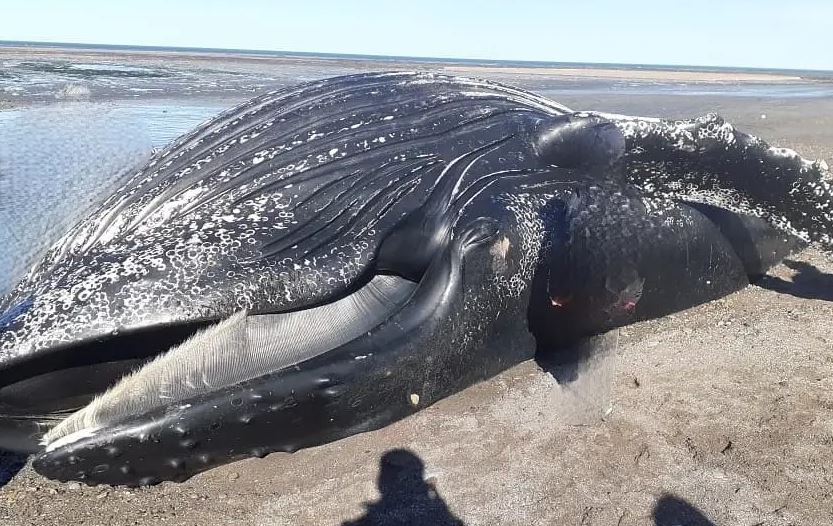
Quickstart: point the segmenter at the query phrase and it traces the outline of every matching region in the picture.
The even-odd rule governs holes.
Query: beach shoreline
[[[348,66],[359,69],[384,70],[429,70],[471,75],[540,75],[554,77],[696,82],[711,83],[769,83],[800,82],[810,80],[792,72],[764,72],[744,70],[692,68],[667,66],[650,66],[618,67],[614,65],[531,65],[496,64],[486,61],[481,64],[429,58],[402,60],[392,57],[337,57],[324,55],[320,56],[288,53],[279,55],[207,51],[168,51],[133,49],[129,50],[115,50],[49,47],[24,47],[2,46],[0,50],[0,60],[36,60],[40,59],[77,61],[84,60],[125,63],[167,61],[198,63],[251,64],[277,67],[301,64],[325,68],[329,65]]]

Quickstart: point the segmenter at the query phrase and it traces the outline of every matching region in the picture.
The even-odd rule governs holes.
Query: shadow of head
[[[810,263],[792,260],[784,260],[783,264],[795,272],[790,282],[773,276],[763,276],[755,285],[769,290],[802,298],[833,301],[833,274],[824,273]]]
[[[669,494],[664,494],[656,504],[653,511],[653,517],[655,526],[717,526],[712,522],[705,515],[684,500]]]
[[[421,459],[413,452],[403,449],[395,449],[384,454],[380,461],[380,467],[377,482],[378,489],[383,499],[387,497],[407,495],[414,496],[430,490],[424,479],[424,465]]]
[[[385,453],[381,459],[377,481],[380,497],[378,501],[366,504],[366,513],[357,520],[344,523],[344,526],[398,525],[417,525],[460,526],[464,524],[452,514],[432,483],[425,480],[425,467],[421,458],[411,451],[403,449],[396,449]]]

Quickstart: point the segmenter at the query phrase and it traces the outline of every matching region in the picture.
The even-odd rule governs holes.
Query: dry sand
[[[186,482],[132,490],[45,481],[26,466],[0,490],[0,525],[61,524],[108,525],[151,524],[216,525],[236,524],[273,525],[405,524],[530,525],[826,525],[833,520],[833,263],[810,249],[793,258],[798,262],[777,267],[763,282],[721,300],[668,317],[627,327],[616,337],[603,340],[611,349],[575,370],[541,368],[536,362],[525,363],[384,429],[290,455],[280,454],[231,464],[197,476]],[[696,115],[716,108],[739,126],[812,157],[833,159],[833,101],[825,98],[788,100],[715,97],[591,95],[574,94],[559,98],[572,107],[676,117]]]

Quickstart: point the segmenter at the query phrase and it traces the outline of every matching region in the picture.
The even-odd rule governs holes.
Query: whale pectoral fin
[[[274,314],[249,315],[245,312],[239,312],[227,319],[195,334],[187,340],[126,376],[83,408],[67,417],[45,435],[44,442],[50,444],[83,429],[102,426],[180,400],[186,400],[225,386],[240,383],[268,372],[285,368],[328,351],[352,340],[378,325],[404,304],[417,284],[395,276],[378,275],[363,287],[342,299],[307,310]]]
[[[145,485],[167,480],[181,480],[222,463],[277,451],[293,451],[387,425],[533,355],[534,347],[523,320],[523,305],[506,306],[494,285],[494,252],[506,244],[499,225],[493,219],[479,218],[454,235],[454,240],[434,259],[407,303],[373,328],[331,350],[286,367],[185,400],[126,418],[109,426],[82,429],[52,445],[34,459],[34,468],[43,475],[61,480],[83,480],[89,483]],[[485,331],[481,324],[491,319]]]
[[[625,153],[625,139],[618,127],[610,120],[593,115],[570,114],[556,117],[540,122],[536,127],[531,139],[533,149],[542,163],[563,168],[582,168],[613,165]]]
[[[833,251],[833,189],[829,168],[824,161],[810,162],[789,149],[772,147],[758,138],[741,132],[714,113],[693,120],[677,121],[599,114],[615,123],[626,139],[626,150],[622,163],[627,180],[648,195],[715,206],[735,212],[762,218],[777,228]]]

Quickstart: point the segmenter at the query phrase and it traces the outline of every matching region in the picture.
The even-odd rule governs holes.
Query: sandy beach
[[[0,453],[0,523],[10,525],[82,524],[87,525],[296,525],[382,524],[395,519],[404,524],[529,525],[715,525],[774,526],[831,524],[833,505],[833,261],[809,248],[773,269],[762,281],[726,298],[667,317],[626,327],[604,341],[608,351],[583,364],[557,367],[531,360],[386,428],[303,451],[234,463],[196,476],[184,483],[132,489],[62,484],[41,478],[21,458]],[[833,161],[833,96],[755,95],[737,86],[757,83],[792,84],[802,80],[789,75],[689,72],[482,67],[436,64],[392,64],[390,69],[434,69],[511,82],[554,98],[573,108],[680,118],[716,111],[741,129],[810,157]],[[379,69],[378,62],[149,54],[108,54],[60,50],[0,49],[0,62],[49,58],[76,64],[127,64],[152,72],[165,70],[167,77],[133,76],[118,89],[95,85],[95,79],[70,72],[62,82],[90,82],[90,101],[152,100],[157,94],[128,89],[160,87],[180,101],[209,97],[232,104],[262,90],[296,81],[348,72]],[[615,83],[621,80],[703,83],[687,91],[622,93]],[[0,110],[56,102],[45,88],[41,95],[29,98],[0,91]],[[183,87],[207,68],[218,73],[209,85],[185,93]],[[726,84],[738,92],[714,93],[711,83]]]
[[[614,79],[694,82],[759,82],[763,83],[780,82],[794,82],[802,80],[800,76],[756,73],[733,72],[727,73],[700,71],[678,71],[618,69],[578,68],[516,67],[493,67],[489,68],[474,66],[444,66],[443,71],[453,74],[464,75],[481,75],[495,73],[515,75],[533,75],[579,77]]]

